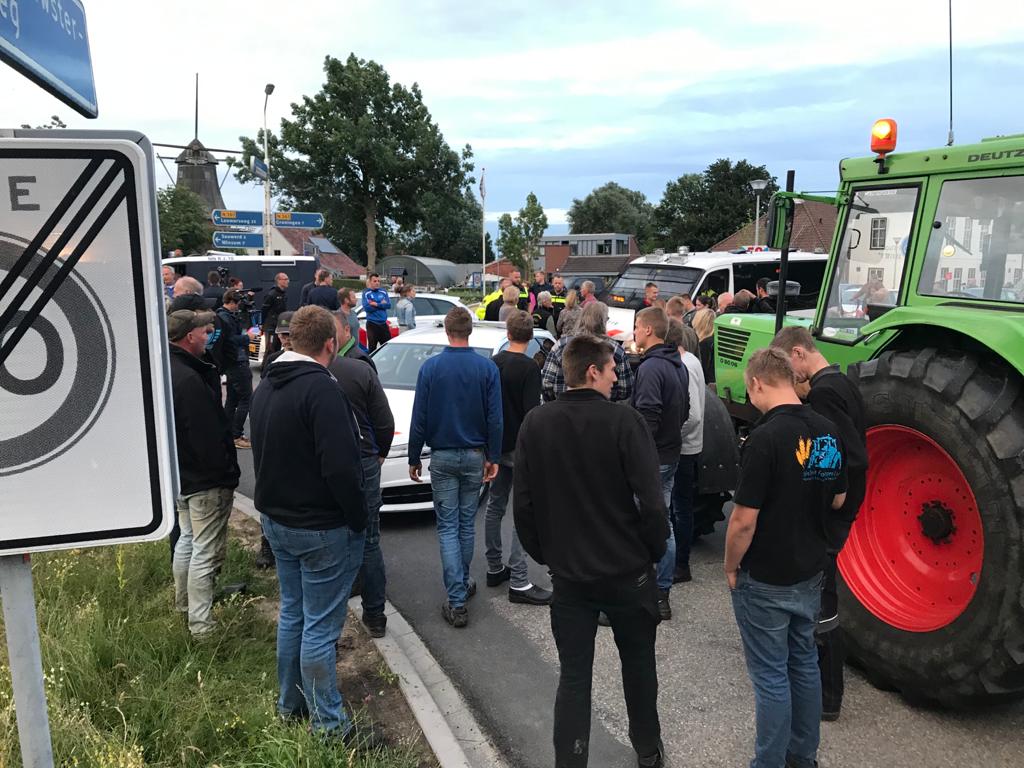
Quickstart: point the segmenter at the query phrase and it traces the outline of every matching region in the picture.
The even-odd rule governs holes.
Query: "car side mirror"
[[[788,297],[799,296],[801,292],[801,284],[796,281],[787,280],[785,295]],[[777,297],[779,294],[779,281],[772,281],[767,284],[766,289],[770,297]]]

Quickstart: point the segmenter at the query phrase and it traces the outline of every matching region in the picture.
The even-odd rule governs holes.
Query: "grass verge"
[[[221,582],[247,580],[252,591],[247,595],[236,595],[214,608],[219,628],[209,641],[194,643],[182,619],[174,611],[167,542],[151,544],[99,548],[34,556],[33,564],[54,757],[57,765],[132,768],[139,766],[193,767],[348,766],[355,768],[414,768],[421,763],[408,747],[373,756],[357,756],[343,746],[309,734],[304,724],[285,724],[275,716],[276,688],[275,628],[266,601],[276,596],[276,580],[253,571],[252,554],[232,541]],[[0,670],[0,766],[22,766],[4,642]]]

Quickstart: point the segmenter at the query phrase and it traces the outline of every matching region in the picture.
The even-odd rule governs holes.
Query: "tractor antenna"
[[[199,99],[199,75],[197,71],[195,78],[195,97],[194,134],[194,138],[198,140],[198,121]]]
[[[947,146],[952,146],[954,142],[953,119],[953,35],[952,12],[952,0],[949,0],[948,5],[949,33],[949,129],[947,142]]]

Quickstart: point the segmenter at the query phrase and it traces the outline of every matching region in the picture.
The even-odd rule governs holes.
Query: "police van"
[[[673,296],[687,294],[694,298],[700,295],[717,296],[724,292],[734,293],[745,288],[755,294],[758,280],[765,277],[772,281],[778,280],[781,252],[761,247],[745,248],[727,252],[691,252],[684,246],[674,253],[656,252],[633,260],[619,276],[609,284],[602,298],[609,307],[609,328],[621,332],[632,332],[632,316],[635,311],[642,308],[646,285],[651,282],[658,286],[660,299],[666,300]],[[816,306],[828,259],[828,253],[790,251],[787,281],[799,283],[800,293],[787,297],[787,312],[792,313],[812,313]]]

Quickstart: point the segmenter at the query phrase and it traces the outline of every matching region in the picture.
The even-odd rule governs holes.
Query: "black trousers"
[[[372,352],[378,347],[389,341],[391,337],[390,328],[387,323],[382,324],[374,323],[367,321],[366,325],[367,345],[368,351]]]
[[[850,475],[847,501],[837,515],[830,517],[831,524],[827,533],[829,537],[829,562],[824,571],[820,615],[816,638],[822,685],[822,698],[823,710],[827,712],[840,712],[844,695],[844,666],[847,654],[844,640],[839,628],[839,611],[837,586],[838,572],[837,559],[845,543],[865,495],[866,481],[864,472]]]
[[[551,607],[551,623],[560,661],[560,674],[554,712],[555,768],[585,768],[588,764],[591,711],[592,677],[598,613],[603,610],[608,617],[620,657],[624,694],[629,721],[629,738],[638,754],[644,756],[655,753],[660,741],[660,726],[657,709],[658,684],[655,655],[656,626],[659,622],[655,576],[652,568],[641,576],[613,582],[588,583],[572,582],[553,576],[554,595]]]
[[[232,428],[232,437],[237,439],[244,436],[244,426],[249,410],[252,393],[252,375],[249,368],[248,359],[238,362],[227,369],[226,374],[227,391],[224,408],[227,419]]]

